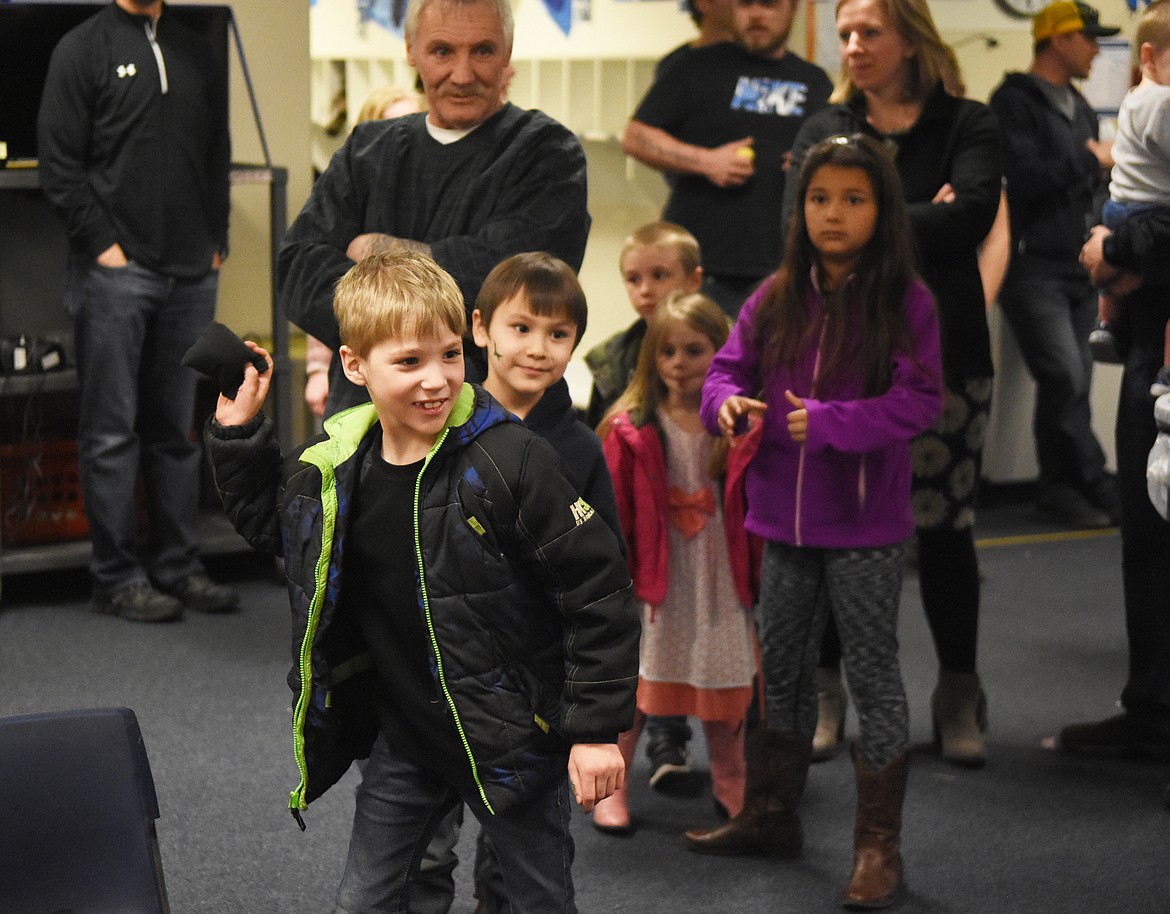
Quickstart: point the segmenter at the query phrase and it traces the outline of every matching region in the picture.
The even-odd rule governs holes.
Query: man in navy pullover
[[[577,138],[562,125],[538,111],[520,109],[506,102],[514,24],[508,0],[411,0],[405,24],[407,58],[417,70],[427,98],[428,112],[358,125],[315,184],[310,198],[281,243],[277,269],[278,292],[291,321],[335,350],[340,341],[331,303],[335,284],[358,259],[381,250],[410,250],[427,253],[457,280],[469,316],[484,278],[500,261],[521,251],[547,251],[579,270],[589,230],[585,155]],[[348,382],[335,358],[331,367],[327,415],[368,399],[366,392]],[[483,380],[487,361],[470,341],[465,342],[469,380]]]

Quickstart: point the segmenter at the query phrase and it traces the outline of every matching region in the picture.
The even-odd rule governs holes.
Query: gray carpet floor
[[[1044,748],[1041,742],[1066,723],[1113,714],[1127,664],[1120,606],[1119,543],[1116,533],[1067,534],[1038,522],[1025,507],[1006,505],[983,511],[979,528],[984,588],[980,666],[990,702],[989,765],[977,772],[943,764],[930,747],[929,697],[937,670],[912,575],[907,578],[902,609],[902,663],[911,707],[914,760],[905,814],[904,847],[909,893],[896,910],[907,912],[1094,912],[1098,914],[1161,914],[1170,909],[1170,814],[1160,802],[1170,766],[1072,758]],[[213,558],[211,569],[240,588],[245,609],[230,617],[191,616],[181,624],[158,627],[134,625],[89,612],[86,580],[79,572],[8,576],[0,605],[0,714],[124,704],[136,712],[144,734],[162,809],[158,827],[168,888],[174,914],[328,913],[344,859],[356,779],[353,773],[309,810],[302,834],[285,808],[297,778],[290,740],[288,611],[285,594],[267,561],[240,555]],[[683,849],[681,830],[715,821],[708,791],[687,800],[662,796],[646,787],[647,764],[641,752],[633,774],[632,805],[638,828],[628,839],[599,834],[582,814],[575,819],[577,894],[581,911],[674,914],[678,912],[834,912],[849,870],[854,791],[846,754],[812,769],[804,807],[807,849],[799,862],[700,857]],[[470,866],[461,866],[454,914],[471,913]],[[470,863],[475,826],[468,820],[460,854]],[[697,767],[706,766],[701,738],[692,743]]]

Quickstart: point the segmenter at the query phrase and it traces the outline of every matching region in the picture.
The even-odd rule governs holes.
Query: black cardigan
[[[978,270],[977,250],[993,224],[1003,181],[999,137],[995,115],[984,104],[951,96],[939,87],[931,94],[917,123],[906,133],[897,137],[895,162],[903,184],[921,275],[937,300],[942,338],[944,375],[952,388],[967,378],[992,376],[993,370],[982,283]],[[792,150],[792,175],[798,174],[808,149],[831,135],[862,133],[884,139],[867,121],[863,95],[831,107],[810,118],[801,128]],[[796,201],[798,180],[787,181],[781,220],[786,233]],[[949,204],[932,204],[932,200],[944,182],[953,186],[957,198]]]

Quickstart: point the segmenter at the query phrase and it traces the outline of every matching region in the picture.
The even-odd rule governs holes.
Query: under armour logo
[[[128,76],[132,76],[136,75],[136,67],[134,63],[131,63],[127,65],[119,65],[116,70],[116,72],[119,78],[125,78]]]

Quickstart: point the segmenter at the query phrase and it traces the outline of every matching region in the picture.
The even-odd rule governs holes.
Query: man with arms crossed
[[[335,350],[340,342],[331,304],[335,284],[354,262],[379,250],[409,249],[427,253],[456,279],[470,312],[484,278],[495,265],[515,252],[545,250],[579,270],[590,225],[586,204],[586,165],[582,148],[572,132],[540,112],[522,110],[505,101],[512,45],[513,21],[508,0],[412,0],[405,24],[407,57],[422,79],[428,112],[358,125],[314,186],[311,196],[285,237],[278,256],[277,289],[291,321]],[[334,359],[327,415],[366,399],[366,393],[348,382]],[[486,363],[476,346],[467,344],[468,380],[482,380]]]

